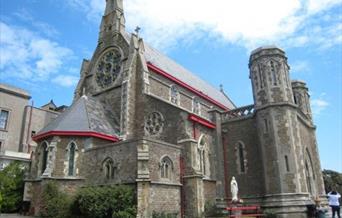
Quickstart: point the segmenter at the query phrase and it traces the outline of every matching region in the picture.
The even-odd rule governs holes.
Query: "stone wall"
[[[200,104],[200,111],[199,115],[206,119],[210,119],[208,111],[214,108],[219,109],[217,106],[200,97],[186,89],[163,77],[157,74],[152,71],[149,71],[149,77],[150,85],[149,94],[157,97],[166,102],[182,109],[189,112],[193,112],[193,98],[197,96]],[[178,91],[178,99],[176,103],[171,101],[171,88],[173,85]]]
[[[223,143],[225,147],[226,169],[227,171],[225,176],[227,184],[229,190],[231,178],[234,176],[239,184],[239,194],[241,198],[249,197],[250,198],[257,197],[264,194],[265,190],[264,183],[264,176],[262,156],[258,136],[256,129],[256,122],[254,118],[241,118],[243,119],[227,122],[222,124]],[[241,172],[239,147],[240,143],[243,148],[244,172]],[[230,190],[227,197],[231,198]]]
[[[84,151],[84,156],[82,162],[83,162],[81,171],[83,176],[89,184],[105,184],[112,183],[116,184],[121,183],[135,183],[136,176],[137,170],[137,141],[128,141],[124,142],[120,142],[106,145],[101,147],[89,149]],[[103,163],[106,158],[111,158],[114,162],[114,178],[109,180],[105,177],[103,169]]]
[[[149,205],[150,203],[150,209],[153,215],[153,212],[162,213],[160,212],[176,214],[180,217],[180,213],[181,199],[180,188],[179,186],[175,186],[160,184],[154,184],[152,183],[150,187],[150,200]]]
[[[155,182],[170,184],[180,185],[180,161],[181,149],[179,146],[175,145],[168,144],[163,142],[152,141],[148,141],[149,147],[149,164],[148,162],[150,173],[150,179],[152,183]],[[169,157],[172,162],[172,166],[171,175],[169,179],[161,178],[161,168],[160,170],[162,158],[167,157],[165,156]]]
[[[311,181],[311,190],[312,197],[315,197],[325,195],[325,191],[324,186],[319,157],[319,154],[317,144],[315,130],[315,128],[309,126],[304,122],[300,119],[299,119],[300,139],[304,156],[304,160],[308,161],[309,165],[311,165],[312,174],[311,175],[307,175]]]

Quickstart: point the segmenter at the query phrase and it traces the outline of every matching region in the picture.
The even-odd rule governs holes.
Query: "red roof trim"
[[[192,121],[200,124],[211,129],[215,129],[216,127],[217,126],[213,123],[198,116],[193,114],[189,114],[189,115],[188,119]]]
[[[100,133],[91,131],[49,131],[32,137],[33,140],[35,141],[51,136],[79,136],[90,137],[94,137],[107,140],[109,141],[116,142],[120,140],[118,137]]]
[[[212,103],[220,108],[225,110],[229,110],[229,108],[228,108],[219,102],[210,97],[202,92],[196,89],[182,81],[178,79],[166,72],[149,62],[147,62],[147,67],[151,70],[158,74],[163,76],[169,79],[182,87],[187,89],[197,95],[203,98]]]

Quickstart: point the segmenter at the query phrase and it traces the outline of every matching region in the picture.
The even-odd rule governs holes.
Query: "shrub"
[[[23,196],[24,184],[23,180],[24,176],[25,168],[19,161],[12,162],[1,171],[0,172],[0,195],[2,199],[0,202],[0,212],[7,213],[18,212],[21,207]]]
[[[135,195],[133,189],[127,186],[107,186],[105,187],[89,187],[81,188],[76,195],[73,207],[73,215],[88,218],[130,218],[136,216],[136,208]]]
[[[67,194],[60,192],[56,184],[52,182],[48,182],[43,188],[43,189],[40,208],[40,216],[42,217],[51,218],[65,218],[70,217],[70,208],[71,202],[70,198]]]

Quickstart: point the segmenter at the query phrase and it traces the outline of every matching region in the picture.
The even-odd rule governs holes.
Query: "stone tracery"
[[[157,112],[151,112],[145,119],[145,132],[149,135],[156,135],[162,132],[163,127],[164,125],[164,121],[165,121],[161,113]]]
[[[117,49],[111,49],[102,55],[102,56],[99,60],[96,66],[96,72],[95,77],[97,85],[102,88],[105,88],[111,85],[116,79],[121,70],[121,61],[122,57],[120,51]]]

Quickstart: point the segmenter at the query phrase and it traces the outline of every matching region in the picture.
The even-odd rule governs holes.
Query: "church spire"
[[[120,32],[124,31],[125,27],[125,20],[123,10],[123,0],[106,0],[106,6],[104,14],[102,18],[100,29],[100,40],[109,36],[116,32]]]
[[[123,0],[106,0],[106,7],[104,15],[107,15],[117,10],[123,12]]]

